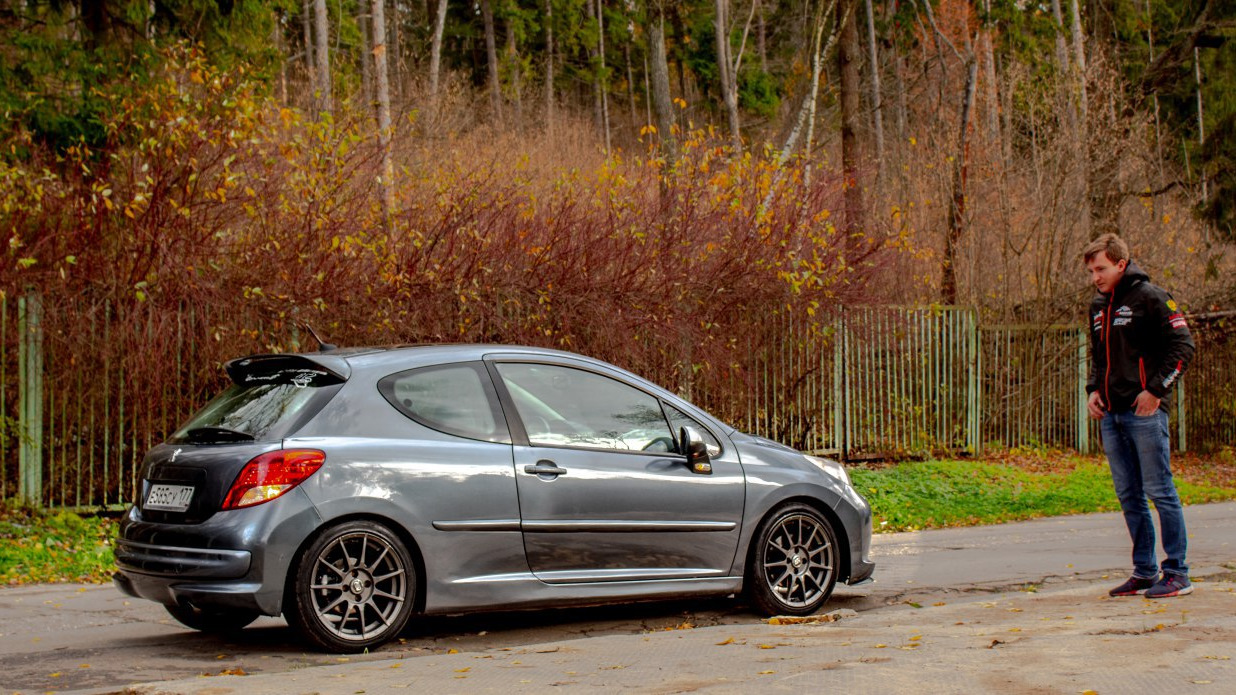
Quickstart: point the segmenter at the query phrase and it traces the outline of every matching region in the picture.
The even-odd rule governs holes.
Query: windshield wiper
[[[199,443],[224,442],[254,441],[255,437],[249,433],[222,427],[209,426],[190,429],[185,434],[186,439],[191,442]]]

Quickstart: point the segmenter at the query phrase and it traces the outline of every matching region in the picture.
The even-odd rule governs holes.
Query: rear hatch
[[[300,429],[337,393],[350,374],[345,360],[328,355],[256,355],[228,362],[226,370],[233,383],[185,423],[167,441],[151,450],[145,457],[142,488],[137,503],[143,520],[161,523],[193,524],[203,522],[219,510],[232,484],[245,464],[260,454],[282,448],[282,440]]]

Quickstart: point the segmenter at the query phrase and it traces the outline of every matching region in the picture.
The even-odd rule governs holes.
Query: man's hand
[[[1087,405],[1089,416],[1094,419],[1101,419],[1105,414],[1105,406],[1098,391],[1090,392]]]
[[[1134,406],[1135,414],[1140,417],[1152,416],[1159,407],[1161,399],[1144,390],[1139,393],[1134,402]]]

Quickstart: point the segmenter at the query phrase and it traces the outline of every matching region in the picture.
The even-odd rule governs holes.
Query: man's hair
[[[1127,260],[1129,256],[1128,246],[1119,236],[1113,233],[1105,233],[1086,246],[1083,252],[1084,262],[1088,263],[1101,252],[1106,254],[1107,258],[1114,263],[1118,263],[1123,260]]]

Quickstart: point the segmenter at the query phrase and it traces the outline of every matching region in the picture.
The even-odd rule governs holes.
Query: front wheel
[[[164,605],[169,614],[179,622],[188,627],[202,632],[214,634],[227,634],[240,631],[259,617],[259,613],[254,611],[211,608],[205,609],[187,605],[174,605]]]
[[[751,549],[747,570],[746,587],[749,598],[758,610],[768,615],[808,615],[815,612],[827,601],[836,583],[839,557],[836,535],[830,523],[814,507],[799,503],[788,503],[770,513],[761,525]]]
[[[328,651],[358,652],[384,643],[398,636],[410,617],[416,592],[416,570],[402,541],[386,527],[369,521],[351,521],[328,529],[317,537],[299,557],[288,589],[286,617],[291,625],[312,644]]]

